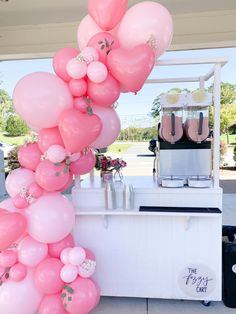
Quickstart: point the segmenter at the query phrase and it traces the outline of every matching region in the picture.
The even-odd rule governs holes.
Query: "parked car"
[[[151,139],[149,142],[149,147],[148,148],[152,153],[156,154],[157,142],[157,140],[155,139]]]

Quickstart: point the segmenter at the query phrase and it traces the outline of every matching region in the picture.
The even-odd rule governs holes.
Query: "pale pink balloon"
[[[77,32],[77,39],[80,50],[84,49],[87,45],[90,39],[97,33],[102,32],[102,30],[95,22],[91,17],[90,15],[86,15],[82,20],[79,25]]]
[[[0,208],[3,209],[4,209],[10,212],[14,212],[18,210],[17,209],[14,205],[12,199],[13,198],[8,198],[6,199],[1,202],[0,203]]]
[[[80,80],[75,79],[71,79],[69,82],[69,87],[71,92],[73,96],[77,97],[81,97],[81,96],[85,95],[85,94],[87,90],[87,82],[83,79],[78,79]]]
[[[74,99],[74,105],[75,109],[77,109],[82,113],[87,113],[87,109],[89,104],[86,97],[78,97]]]
[[[7,213],[9,214],[4,214],[0,216],[0,251],[4,250],[8,248],[23,235],[26,229],[27,225],[27,223],[25,217],[19,213]]]
[[[6,184],[6,189],[9,195],[12,197],[16,196],[17,194],[21,192],[22,189],[26,189],[27,190],[31,183],[35,182],[35,177],[34,172],[28,169],[23,168],[19,168],[10,172],[6,179],[5,186]]]
[[[70,164],[70,171],[74,174],[79,175],[83,175],[90,172],[95,166],[96,162],[96,158],[94,152],[93,154],[92,150],[87,151],[89,152],[84,153],[75,161]],[[99,136],[100,138],[100,135]]]
[[[29,186],[28,192],[30,196],[31,195],[34,198],[38,198],[43,195],[44,190],[35,182],[33,183]]]
[[[108,57],[107,62],[108,67],[112,75],[120,82],[121,86],[127,90],[135,93],[139,91],[143,86],[145,82],[152,70],[154,66],[155,62],[155,56],[153,51],[151,47],[146,44],[142,44],[129,51],[122,48],[119,48],[112,51],[111,52]]]
[[[3,267],[7,268],[8,267],[12,267],[15,263],[16,265],[17,259],[17,255],[15,251],[11,250],[6,250],[1,252],[0,253],[0,266]]]
[[[66,69],[69,76],[74,79],[81,79],[86,75],[87,71],[87,66],[86,62],[82,61],[80,61],[74,58],[75,59],[71,59],[67,64]]]
[[[18,159],[22,167],[29,169],[34,171],[37,167],[41,159],[41,156],[42,154],[39,148],[37,143],[30,143],[22,146],[20,148],[18,152]]]
[[[49,147],[46,153],[46,158],[53,163],[59,163],[65,160],[66,156],[66,151],[64,147],[56,144]]]
[[[48,246],[44,243],[42,243],[36,240],[29,236],[27,236],[20,242],[17,249],[18,251],[18,258],[19,262],[26,266],[30,267],[34,267],[36,266],[43,260],[47,257],[48,251]]]
[[[68,152],[73,153],[79,152],[88,146],[96,139],[100,132],[102,127],[100,120],[96,115],[83,114],[79,111],[75,109],[64,111],[61,117],[59,124],[59,129],[64,142],[66,148]]]
[[[21,281],[25,278],[27,274],[27,270],[26,266],[20,263],[15,264],[13,267],[12,266],[9,272],[9,276],[11,280],[16,281],[16,282]]]
[[[86,253],[84,249],[83,248],[78,246],[71,249],[68,254],[69,254],[69,257],[68,257],[70,265],[78,266],[84,261],[86,257]]]
[[[72,230],[74,226],[75,222],[75,212],[73,206],[69,200],[62,195],[58,193],[49,193],[42,196],[29,206],[26,213],[28,224],[28,232],[31,237],[40,242],[47,243],[52,243],[57,242],[61,240],[67,236]]]
[[[109,73],[106,79],[106,80],[101,83],[96,83],[89,81],[88,82],[88,92],[87,90],[88,95],[94,103],[101,106],[108,107],[110,106],[117,101],[120,95],[120,86],[117,80],[110,74]]]
[[[98,61],[94,61],[96,62],[91,62],[88,66],[87,71],[87,75],[89,79],[93,82],[97,83],[101,83],[106,79],[108,74],[107,67],[102,63]]]
[[[69,264],[69,253],[72,248],[71,247],[67,247],[65,248],[61,251],[60,258],[61,262],[64,264]]]
[[[100,118],[102,122],[102,128],[101,132],[97,138],[91,145],[92,147],[97,148],[101,148],[106,147],[110,145],[116,140],[119,135],[121,127],[121,125],[119,117],[117,113],[114,109],[110,107],[106,108],[102,107],[103,106],[92,105],[93,112],[100,117]]]
[[[80,56],[82,56],[85,62],[88,64],[94,61],[98,61],[99,60],[99,56],[98,52],[95,48],[91,47],[85,47],[81,52]]]
[[[125,13],[127,6],[128,0],[102,0],[104,1],[98,0],[89,0],[88,3],[88,9],[89,13],[91,16],[99,26],[100,27],[104,30],[110,30],[114,28],[120,21]]]
[[[64,309],[62,301],[61,294],[56,294],[52,295],[45,295],[43,299],[38,310],[38,314],[67,314],[68,312]]]
[[[42,298],[42,294],[36,287],[33,280],[33,271],[28,271],[28,273],[24,280],[19,282],[15,282],[10,280],[2,285],[0,288],[0,313],[9,314],[31,314],[36,312],[38,308]]]
[[[36,268],[34,275],[34,281],[37,288],[41,293],[46,294],[52,294],[59,293],[62,289],[64,284],[60,277],[60,273],[63,266],[63,265],[59,259],[49,257],[42,261]]]
[[[64,299],[64,308],[66,304],[66,309],[68,313],[75,314],[82,314],[89,313],[96,306],[98,298],[98,290],[96,286],[92,280],[78,277],[75,281],[68,285],[73,290],[73,294],[71,296],[69,288],[65,289],[63,289],[62,294],[66,294],[66,295]],[[70,297],[73,299],[68,299],[68,297]]]
[[[48,245],[48,252],[51,257],[55,257],[59,258],[62,251],[66,248],[70,248],[74,246],[74,240],[72,235],[70,234],[60,241]]]
[[[153,1],[147,1],[138,3],[130,8],[126,13],[123,18],[120,24],[118,34],[118,38],[121,46],[126,49],[132,49],[137,46],[141,44],[145,44],[149,42],[155,53],[156,57],[158,57],[165,52],[165,51],[169,46],[171,42],[173,34],[173,23],[172,18],[170,14],[166,8],[160,4]]]
[[[63,146],[63,141],[60,134],[58,127],[54,127],[56,128],[51,128],[43,129],[39,132],[38,137],[38,145],[40,149],[43,153],[52,145],[59,145]]]
[[[66,171],[66,165],[67,164],[63,163],[57,165],[48,160],[42,160],[38,166],[35,173],[35,177],[36,181],[40,187],[49,192],[52,192],[60,190],[61,188],[65,186],[69,179],[69,171]]]
[[[66,83],[57,76],[50,73],[42,72],[36,72],[24,76],[17,84],[13,93],[13,100],[16,111],[25,121],[27,123],[41,129],[44,128],[49,128],[57,126],[61,113],[66,109],[73,107],[73,98]]]
[[[53,58],[53,67],[56,74],[65,81],[67,82],[70,80],[70,76],[68,75],[66,70],[66,66],[69,61],[74,58],[79,54],[79,50],[74,48],[67,47],[61,49],[56,52]]]
[[[63,266],[60,273],[60,276],[63,282],[67,283],[71,283],[72,282],[77,278],[78,272],[77,267],[69,264],[67,264]]]
[[[112,50],[117,48],[119,47],[119,43],[116,37],[111,34],[107,32],[101,32],[96,34],[90,39],[89,43],[88,41],[88,46],[96,48],[97,52],[98,50],[99,57],[99,61],[104,62],[102,63],[106,64],[107,57]]]
[[[26,198],[26,197],[21,196],[21,194],[19,193],[13,197],[12,200],[14,206],[18,209],[23,209],[29,206],[29,204]]]

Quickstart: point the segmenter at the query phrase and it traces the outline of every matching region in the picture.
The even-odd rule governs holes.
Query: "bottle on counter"
[[[116,195],[114,186],[113,182],[107,182],[105,188],[105,205],[107,210],[112,210],[116,209]]]

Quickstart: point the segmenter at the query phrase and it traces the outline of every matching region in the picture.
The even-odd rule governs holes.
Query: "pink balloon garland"
[[[120,131],[120,120],[113,106],[122,92],[138,92],[143,86],[155,63],[155,58],[163,53],[171,42],[173,31],[172,19],[168,11],[160,4],[150,1],[141,2],[126,11],[128,0],[88,0],[88,14],[81,22],[77,31],[79,49],[65,47],[56,52],[53,59],[53,66],[55,74],[40,72],[28,74],[17,83],[13,95],[13,100],[16,111],[38,135],[37,141],[23,145],[19,150],[18,157],[21,167],[11,172],[6,179],[6,189],[11,198],[0,203],[0,313],[16,313],[20,309],[26,314],[66,313],[81,314],[89,313],[99,302],[100,290],[96,283],[90,279],[96,268],[96,259],[93,253],[86,248],[76,245],[71,234],[75,224],[75,211],[70,201],[59,193],[72,185],[74,175],[82,175],[91,171],[95,165],[96,159],[93,149],[109,146],[116,140]]]

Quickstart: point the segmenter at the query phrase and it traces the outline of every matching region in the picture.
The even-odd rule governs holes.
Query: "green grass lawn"
[[[4,132],[0,132],[0,142],[6,143],[7,144],[14,145],[18,146],[24,144],[25,141],[27,140],[31,140],[31,138],[32,138],[30,134],[22,136],[18,136],[14,137],[15,136],[10,136],[6,133]]]
[[[108,147],[108,152],[111,153],[118,153],[122,154],[126,153],[129,148],[133,144],[123,143],[115,143]]]
[[[232,134],[228,135],[229,137],[229,144],[233,144],[236,145],[236,134]],[[226,134],[222,134],[221,136],[221,140],[225,142],[226,144],[227,142],[227,136]]]

